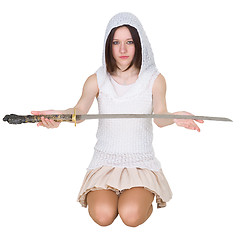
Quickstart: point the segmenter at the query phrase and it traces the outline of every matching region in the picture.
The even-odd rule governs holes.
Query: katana
[[[197,116],[193,115],[185,115],[163,114],[90,114],[76,115],[75,111],[74,114],[63,114],[41,115],[18,115],[14,114],[6,115],[3,119],[3,121],[7,121],[9,124],[13,124],[30,123],[41,122],[41,117],[52,119],[55,121],[60,122],[74,122],[76,127],[76,122],[81,120],[94,119],[105,119],[130,118],[149,118],[170,119],[182,119],[203,120],[224,121],[228,121],[232,122],[232,120],[228,118],[222,117]]]

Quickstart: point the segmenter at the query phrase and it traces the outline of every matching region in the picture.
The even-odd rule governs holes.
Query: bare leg
[[[136,227],[145,222],[150,216],[153,210],[152,202],[154,199],[154,194],[142,187],[136,187],[126,190],[120,195],[118,203],[118,211],[120,216],[122,220],[127,226]]]
[[[118,209],[117,211],[118,203],[118,197],[116,193],[114,191],[110,190],[95,190],[97,191],[92,191],[87,194],[87,198],[88,210],[91,217],[95,222],[101,226],[107,226],[111,224],[117,216],[118,214]]]

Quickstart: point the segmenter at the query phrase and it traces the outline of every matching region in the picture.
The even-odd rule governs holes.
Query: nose
[[[126,47],[125,43],[121,43],[120,46],[120,51],[121,53],[125,53],[126,51]]]

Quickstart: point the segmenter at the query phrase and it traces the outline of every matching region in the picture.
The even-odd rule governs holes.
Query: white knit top
[[[118,96],[123,96],[134,83],[132,84],[125,85],[121,84],[120,84],[117,82],[111,77],[111,79],[110,79],[115,91]]]
[[[98,103],[99,114],[150,114],[153,112],[152,101],[152,89],[154,81],[159,73],[155,65],[154,59],[150,44],[139,20],[132,13],[121,13],[114,16],[110,21],[107,27],[104,40],[103,55],[103,65],[96,71],[99,94],[97,99]],[[136,167],[149,169],[155,171],[161,170],[161,165],[159,161],[155,156],[152,144],[153,138],[153,132],[152,119],[143,119],[99,119],[97,134],[97,142],[94,148],[94,153],[91,161],[88,167],[88,170],[103,166],[110,166],[131,168]],[[104,56],[105,50],[105,43],[108,35],[113,27],[120,26],[124,24],[128,24],[136,28],[140,36],[142,51],[142,64],[138,78],[135,83],[128,85],[121,85],[115,82],[106,69],[106,65]]]
[[[152,144],[153,136],[152,119],[99,119],[97,135],[97,142],[95,146],[92,160],[89,165],[88,170],[103,166],[127,167],[128,168],[133,167],[146,168],[157,172],[161,167],[160,162],[155,157],[154,150]],[[138,84],[138,80],[134,83],[130,85],[121,85],[115,82],[109,81],[101,82],[101,68],[97,72],[97,76],[99,88],[99,95],[97,99],[98,103],[99,113],[102,114],[132,113],[139,114],[152,114],[152,86],[158,74],[153,75],[149,82],[143,87],[146,89],[142,89],[143,86]],[[130,97],[132,92],[138,93]],[[119,96],[119,91],[121,91],[122,96]],[[125,87],[124,92],[122,92],[124,87]]]

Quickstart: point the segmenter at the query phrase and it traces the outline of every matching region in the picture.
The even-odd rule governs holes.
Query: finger
[[[193,129],[194,130],[200,131],[200,129],[196,123],[194,122],[192,123]]]
[[[51,119],[49,120],[49,124],[50,124],[52,128],[57,128],[59,126],[58,122],[55,121]]]
[[[187,122],[180,124],[187,129],[194,130],[196,130],[200,132],[200,129],[197,124],[194,123],[194,121],[190,121],[192,122]]]
[[[191,124],[187,121],[179,121],[175,124],[177,124],[177,126],[188,128],[190,125]]]
[[[52,126],[52,125],[49,119],[47,118],[45,118],[45,120],[49,128],[53,127]]]
[[[36,125],[39,127],[39,126],[43,126],[43,124],[44,123],[40,122]]]
[[[44,127],[48,127],[48,126],[45,119],[43,118],[45,117],[41,117],[42,125]]]
[[[181,119],[183,120],[176,120],[177,127],[178,126],[183,127],[187,129],[194,130],[198,130],[196,131],[200,132],[200,128],[198,126],[194,121],[195,120],[185,120]],[[197,122],[201,123],[205,122],[202,120],[196,120]]]
[[[40,112],[38,111],[31,111],[31,114],[36,115],[40,115]]]
[[[196,131],[200,132],[200,128],[198,127],[193,126],[190,126],[186,128],[192,130],[198,130]]]
[[[54,120],[52,123],[51,119],[45,118],[45,120],[48,126],[48,128],[55,128]]]
[[[202,120],[194,120],[200,123],[204,123],[204,121]]]
[[[44,117],[41,117],[41,119],[43,126],[49,128],[49,125],[47,121]]]
[[[58,127],[60,123],[57,122],[52,119],[44,118],[45,124],[46,122],[46,127],[49,128],[57,128]]]
[[[198,130],[196,131],[200,132],[200,128],[198,127],[185,127],[186,129],[193,130]]]
[[[36,115],[46,115],[49,114],[47,113],[51,111],[31,111],[31,114]]]
[[[62,112],[61,111],[51,110],[45,110],[41,111],[32,111],[30,112],[34,115],[44,115],[57,114],[61,114]]]
[[[196,131],[200,132],[200,128],[198,126],[195,122],[193,122],[194,130],[198,130]],[[201,123],[204,121],[202,120],[199,121],[203,121]]]
[[[192,128],[192,130],[198,130],[196,131],[200,132],[200,128],[195,124]]]

